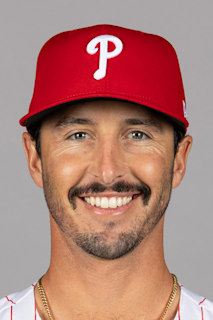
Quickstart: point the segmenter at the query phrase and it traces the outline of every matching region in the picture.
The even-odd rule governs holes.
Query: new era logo
[[[183,99],[182,103],[183,101],[183,109],[184,117],[187,118],[186,105],[185,101]]]

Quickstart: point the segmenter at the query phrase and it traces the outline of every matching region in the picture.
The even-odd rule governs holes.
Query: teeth
[[[124,206],[127,202],[127,197],[124,197],[123,200],[123,201]]]
[[[107,197],[103,197],[102,199],[101,197],[101,203],[100,207],[103,208],[108,208],[108,201]]]
[[[95,205],[98,207],[102,206],[101,205],[101,199],[98,197],[94,198],[96,199],[96,201]]]
[[[88,198],[85,198],[85,201],[90,204],[91,204],[91,200],[88,196]]]
[[[108,204],[109,208],[116,208],[117,206],[117,204],[116,197],[113,197],[109,199]]]
[[[117,204],[119,207],[123,205],[122,204],[123,202],[121,197],[120,196],[117,200]]]
[[[94,197],[91,197],[90,199],[90,203],[93,207],[95,205],[96,201]]]
[[[129,203],[132,199],[132,197],[109,197],[111,198],[105,197],[85,197],[84,200],[89,204],[93,206],[99,207],[107,209],[108,208],[115,208],[120,207]]]

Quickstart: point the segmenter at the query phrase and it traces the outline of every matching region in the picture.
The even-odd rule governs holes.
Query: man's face
[[[41,154],[43,185],[46,199],[50,212],[70,246],[76,245],[88,253],[104,259],[114,259],[123,256],[137,247],[146,236],[150,234],[165,212],[170,196],[173,175],[174,155],[174,140],[173,127],[161,117],[156,117],[156,113],[139,106],[125,102],[104,100],[106,101],[94,101],[76,104],[56,113],[44,122],[41,131]]]

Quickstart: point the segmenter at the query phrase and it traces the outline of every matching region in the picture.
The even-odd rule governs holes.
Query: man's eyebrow
[[[128,118],[130,119],[125,119],[125,124],[130,125],[141,125],[149,127],[153,127],[159,131],[162,131],[162,127],[161,122],[155,119],[146,119],[132,118]]]
[[[64,127],[76,124],[91,125],[95,125],[96,123],[89,119],[85,118],[68,117],[65,117],[57,121],[55,125],[54,124],[55,128],[57,128]]]

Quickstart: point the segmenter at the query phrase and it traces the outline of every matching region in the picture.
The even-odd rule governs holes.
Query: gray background
[[[50,240],[48,214],[42,191],[34,185],[29,176],[21,141],[22,128],[18,124],[18,119],[27,112],[32,93],[37,55],[44,42],[54,34],[70,29],[100,23],[116,24],[164,36],[174,45],[179,57],[185,88],[190,126],[189,132],[194,138],[194,143],[189,160],[187,173],[181,186],[173,192],[171,203],[167,212],[165,235],[165,245],[166,257],[170,270],[178,275],[179,280],[188,288],[213,300],[213,279],[212,274],[213,264],[212,249],[213,237],[212,233],[213,213],[213,173],[212,169],[213,159],[212,131],[211,126],[213,122],[212,97],[213,71],[213,18],[213,0],[134,0],[130,1],[120,0],[92,0],[88,1],[52,0],[0,0],[0,108],[1,138],[0,194],[1,198],[0,205],[0,296],[26,287],[44,273],[49,263]]]

